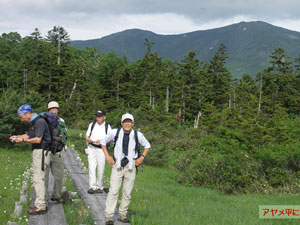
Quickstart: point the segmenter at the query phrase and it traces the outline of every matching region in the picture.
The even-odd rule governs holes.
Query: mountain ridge
[[[82,40],[72,41],[69,45],[79,48],[94,47],[100,50],[100,53],[112,52],[121,57],[126,57],[130,61],[135,61],[143,57],[146,52],[145,38],[154,43],[153,52],[157,52],[161,57],[180,62],[189,51],[194,51],[200,61],[209,61],[216,51],[221,43],[225,45],[228,52],[228,57],[226,64],[233,77],[240,77],[244,74],[249,74],[253,76],[258,72],[269,66],[269,57],[275,48],[283,48],[290,57],[290,61],[299,56],[300,50],[300,32],[294,31],[279,27],[260,21],[255,21],[251,22],[241,22],[222,27],[205,30],[201,30],[180,34],[169,34],[167,35],[157,34],[151,31],[143,30],[135,28],[114,33],[98,39]]]

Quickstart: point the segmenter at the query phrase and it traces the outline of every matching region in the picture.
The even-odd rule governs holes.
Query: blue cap
[[[33,112],[32,107],[33,106],[29,105],[23,104],[25,105],[20,106],[17,113],[20,114],[24,114],[28,112]]]

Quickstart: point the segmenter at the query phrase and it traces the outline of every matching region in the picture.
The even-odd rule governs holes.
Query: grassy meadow
[[[13,218],[13,215],[16,201],[17,203],[20,199],[20,192],[24,178],[24,174],[31,166],[31,149],[24,150],[16,146],[16,148],[0,148],[0,168],[1,172],[0,187],[0,218],[1,224],[7,224],[8,221],[14,221],[20,224],[28,224],[29,215],[23,213],[19,218]],[[28,187],[30,189],[30,183]]]
[[[259,205],[299,205],[299,194],[280,194],[266,195],[262,194],[256,195],[227,195],[219,191],[198,187],[190,187],[176,183],[176,173],[166,168],[161,168],[149,166],[144,166],[143,173],[140,168],[137,177],[135,187],[133,191],[129,212],[132,225],[174,225],[178,224],[195,225],[203,224],[208,225],[256,225],[299,224],[299,219],[259,219],[258,214]],[[23,150],[14,145],[14,149],[0,148],[0,163],[2,178],[0,182],[0,218],[1,224],[7,224],[7,221],[14,221],[22,225],[28,224],[29,215],[26,213],[27,207],[30,203],[30,199],[24,207],[22,215],[18,218],[12,219],[15,202],[19,200],[23,177],[23,173],[30,168],[31,158],[31,150]],[[92,224],[93,219],[91,214],[82,201],[72,204],[65,204],[64,207],[67,223],[71,225],[88,224]],[[84,137],[85,131],[73,130],[69,130],[69,135],[74,137],[69,139],[68,146],[75,144],[75,148],[79,153],[84,163],[88,168],[87,157],[84,153],[85,144]],[[77,191],[69,177],[64,184],[68,191]],[[105,186],[108,187],[111,167],[106,164],[105,179]]]
[[[71,225],[74,224],[74,225],[81,224],[93,224],[93,218],[91,212],[87,208],[83,201],[81,200],[79,194],[78,196],[78,192],[76,196],[72,196],[72,199],[79,199],[79,201],[78,202],[74,202],[71,204],[63,204],[64,211],[66,219],[67,224]],[[77,192],[77,191],[70,177],[67,177],[67,178],[63,185],[66,187],[67,191],[73,192]]]
[[[32,190],[31,175],[28,181],[28,201],[23,204],[23,210],[20,216],[15,219],[13,215],[15,206],[15,202],[18,202],[20,198],[20,192],[24,178],[23,176],[25,172],[29,172],[28,169],[31,168],[32,157],[32,153],[31,149],[20,145],[15,145],[8,148],[0,148],[0,167],[1,171],[0,188],[0,225],[6,225],[8,221],[16,222],[20,225],[27,225],[29,220],[29,215],[27,212],[28,208],[31,203]],[[86,207],[82,200],[73,204],[63,204],[64,208],[67,224],[71,225],[82,224],[92,224],[93,220],[92,215]],[[76,190],[70,178],[68,177],[63,185],[64,185],[68,191],[76,192]],[[80,199],[79,195],[74,197],[75,198]]]
[[[137,176],[135,185],[129,210],[130,217],[132,225],[195,225],[203,224],[208,225],[274,225],[299,224],[300,220],[296,219],[259,219],[259,205],[299,205],[300,195],[285,194],[263,195],[265,194],[254,195],[250,194],[246,195],[227,195],[219,191],[198,187],[189,187],[176,183],[176,173],[166,168],[161,168],[149,166],[144,166],[143,173],[140,168]],[[69,144],[75,144],[75,150],[77,150],[87,168],[87,157],[84,153],[85,143],[84,136],[86,131],[70,130],[71,134],[76,136],[76,141]],[[106,165],[105,177],[105,185],[109,185],[109,179],[111,170],[110,166]]]

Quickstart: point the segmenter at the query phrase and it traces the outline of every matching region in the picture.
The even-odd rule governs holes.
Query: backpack
[[[47,150],[47,151],[51,151],[54,154],[63,150],[66,144],[67,140],[66,125],[55,113],[49,112],[44,112],[39,115],[39,117],[44,119],[47,123],[50,131],[51,139],[50,143],[48,143]]]
[[[92,124],[91,129],[89,136],[90,137],[95,126],[95,125],[97,122],[95,119]],[[105,122],[105,132],[107,135],[108,126],[109,124]]]
[[[95,126],[95,125],[97,122],[98,121],[94,120],[91,126],[91,130],[89,136],[90,138],[92,133],[92,132]],[[105,122],[105,132],[107,136],[107,134],[109,124]],[[96,145],[92,143],[89,143],[93,146],[98,148],[102,148],[101,147],[100,145]],[[107,147],[109,146],[108,144]]]
[[[134,133],[135,143],[136,141],[135,151],[138,155],[138,158],[141,156],[139,143],[138,141],[138,137],[137,130],[133,129]],[[117,132],[114,138],[114,145],[113,149],[115,148],[117,140],[118,140],[119,133],[122,128],[118,128]]]

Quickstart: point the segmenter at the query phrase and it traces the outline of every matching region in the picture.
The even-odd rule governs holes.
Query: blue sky
[[[0,0],[0,33],[16,32],[20,33],[22,37],[30,35],[37,26],[44,37],[54,26],[63,26],[68,32],[72,40],[85,40],[99,38],[114,33],[129,29],[135,28],[152,31],[159,34],[179,34],[191,32],[197,30],[205,30],[224,26],[243,21],[263,21],[292,30],[300,31],[300,3],[296,0],[227,0],[210,0],[208,1],[198,0],[101,0]]]

